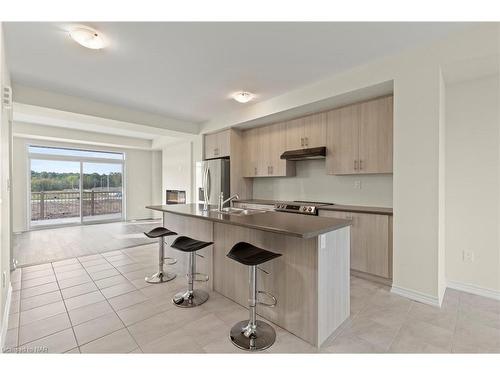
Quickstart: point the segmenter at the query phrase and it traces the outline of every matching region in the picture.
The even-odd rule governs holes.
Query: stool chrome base
[[[276,338],[275,330],[269,324],[259,320],[256,321],[256,327],[253,328],[249,327],[249,320],[239,322],[233,326],[230,332],[230,339],[235,346],[241,349],[249,351],[257,351],[264,350],[272,346]]]
[[[165,272],[158,272],[150,276],[146,277],[145,276],[145,281],[149,283],[153,283],[154,284],[167,282],[172,280],[176,278],[177,275],[173,273]]]
[[[198,306],[204,303],[209,299],[209,295],[206,291],[200,290],[193,290],[192,292],[188,291],[178,293],[173,297],[172,301],[176,307],[189,308]]]

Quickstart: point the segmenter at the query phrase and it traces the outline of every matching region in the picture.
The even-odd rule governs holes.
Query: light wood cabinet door
[[[327,148],[326,165],[327,174],[358,174],[358,168],[359,144],[360,105],[352,105],[327,112],[326,137]]]
[[[285,150],[289,151],[290,150],[297,150],[306,147],[304,140],[305,136],[304,131],[304,122],[305,122],[304,118],[297,118],[299,119],[294,119],[286,122],[285,129],[285,136],[286,140],[285,145]]]
[[[360,116],[359,147],[359,173],[393,173],[393,97],[390,96],[366,102],[360,104]]]
[[[257,149],[257,177],[266,177],[270,175],[270,168],[272,156],[271,143],[270,137],[272,131],[271,126],[265,126],[258,128]]]
[[[230,129],[228,129],[223,131],[216,134],[216,139],[217,157],[225,157],[230,156]]]
[[[269,161],[269,175],[274,176],[287,176],[287,161],[280,158],[281,154],[285,151],[286,140],[284,136],[286,131],[286,125],[283,121],[282,123],[277,123],[272,125],[268,128],[266,136],[268,137],[269,143],[269,155],[268,153]]]
[[[242,135],[243,139],[244,161],[244,177],[256,177],[258,172],[257,164],[258,162],[258,128],[252,128],[254,129],[245,130]]]
[[[350,267],[354,270],[388,279],[392,277],[392,217],[387,215],[356,213],[338,211],[320,210],[319,216],[338,218],[351,220],[351,234]]]
[[[209,159],[230,156],[230,129],[228,129],[217,133],[209,134],[204,135],[204,158]]]
[[[352,219],[351,264],[352,269],[360,271],[385,278],[390,278],[389,269],[389,216],[383,215],[356,213],[351,213]]]
[[[326,131],[327,113],[323,112],[311,115],[304,118],[304,132],[303,130],[304,146],[307,148],[321,147],[326,146]]]

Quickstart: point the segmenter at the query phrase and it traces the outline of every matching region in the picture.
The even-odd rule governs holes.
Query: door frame
[[[92,158],[93,157],[74,156],[50,155],[29,152],[29,147],[42,147],[49,148],[70,149],[80,151],[100,152],[103,153],[108,152],[101,150],[96,150],[74,147],[68,147],[48,146],[41,144],[28,143],[24,146],[27,157],[27,204],[26,227],[28,231],[42,229],[62,227],[84,225],[124,221],[126,217],[125,213],[126,201],[126,187],[125,164],[126,160],[125,156],[125,152],[120,152],[108,151],[109,153],[121,154],[124,158],[120,159]],[[64,224],[52,224],[32,226],[31,215],[31,160],[63,161],[78,162],[80,173],[79,185],[80,199],[80,211],[79,222]],[[122,165],[122,191],[121,214],[119,219],[98,220],[86,221],[83,220],[83,212],[82,208],[83,202],[83,163],[93,163],[116,164]]]

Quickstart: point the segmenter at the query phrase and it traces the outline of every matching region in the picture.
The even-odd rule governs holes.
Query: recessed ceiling
[[[26,22],[18,23],[4,23],[8,62],[14,83],[94,100],[189,121],[202,122],[228,111],[276,96],[369,61],[440,38],[468,24],[462,23],[146,23],[92,23],[86,24],[103,33],[110,44],[103,50],[91,50],[84,48],[72,41],[67,31],[69,23]],[[240,90],[254,92],[257,98],[249,104],[239,104],[229,95]]]

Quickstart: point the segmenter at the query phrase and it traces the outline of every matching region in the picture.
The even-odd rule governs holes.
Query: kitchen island
[[[198,272],[207,274],[210,280],[206,287],[215,291],[243,306],[248,306],[248,268],[226,257],[233,245],[242,241],[284,255],[261,266],[264,271],[258,273],[258,289],[268,292],[275,296],[278,302],[274,308],[258,305],[258,314],[315,346],[320,346],[350,315],[349,264],[350,242],[350,220],[268,211],[255,211],[224,213],[217,211],[215,206],[210,206],[208,211],[198,204],[148,206],[147,208],[163,212],[164,227],[183,235],[204,241],[213,241],[214,245],[201,250],[197,265]],[[183,255],[169,248],[169,255],[178,258]],[[174,240],[173,236],[166,238],[168,245]]]

